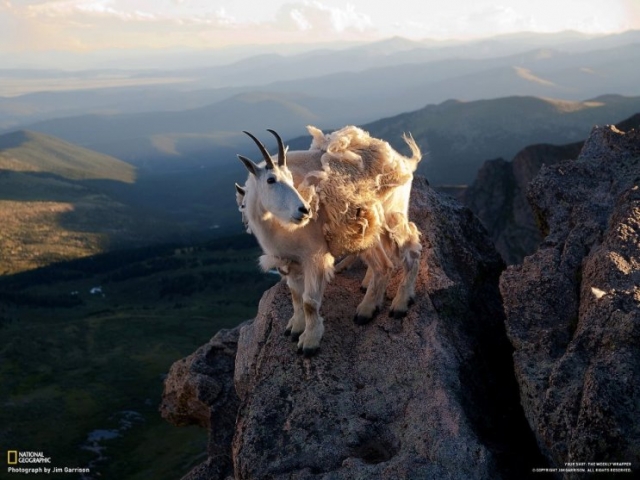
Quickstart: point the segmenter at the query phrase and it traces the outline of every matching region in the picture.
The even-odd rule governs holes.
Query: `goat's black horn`
[[[277,141],[278,147],[278,166],[281,167],[286,166],[286,154],[284,144],[282,139],[279,134],[275,131],[271,129],[266,130],[273,134]]]
[[[273,168],[274,166],[272,159],[265,147],[254,135],[247,131],[242,131],[247,135],[255,142],[263,156],[263,157],[267,164],[267,168]]]

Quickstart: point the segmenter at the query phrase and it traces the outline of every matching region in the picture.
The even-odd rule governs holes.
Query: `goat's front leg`
[[[302,297],[305,322],[305,328],[298,341],[298,350],[308,357],[317,353],[324,331],[323,319],[320,315],[320,309],[325,288],[327,283],[333,272],[333,257],[328,254],[314,258],[304,266],[304,292]]]
[[[290,335],[292,341],[297,342],[305,329],[305,314],[303,304],[304,281],[304,277],[301,271],[299,269],[290,272],[286,277],[287,283],[291,293],[293,308],[293,314],[288,323],[284,332],[286,336]]]

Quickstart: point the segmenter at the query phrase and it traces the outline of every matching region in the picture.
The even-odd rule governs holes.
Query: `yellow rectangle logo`
[[[7,451],[7,464],[12,465],[16,465],[18,462],[18,452],[14,450],[15,451]]]

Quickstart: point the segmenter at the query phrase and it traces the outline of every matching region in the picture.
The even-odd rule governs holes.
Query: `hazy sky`
[[[206,48],[237,44],[332,41],[337,40],[368,40],[396,35],[417,39],[469,38],[525,30],[529,31],[552,32],[569,29],[592,33],[606,33],[640,28],[640,0],[384,0],[288,0],[9,0],[0,0],[0,52],[59,50],[91,51],[95,49],[144,47],[163,48],[176,46]]]

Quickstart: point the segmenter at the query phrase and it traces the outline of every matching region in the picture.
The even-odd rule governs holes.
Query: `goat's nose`
[[[298,209],[299,212],[305,214],[305,215],[309,215],[310,211],[306,206],[300,206]]]

